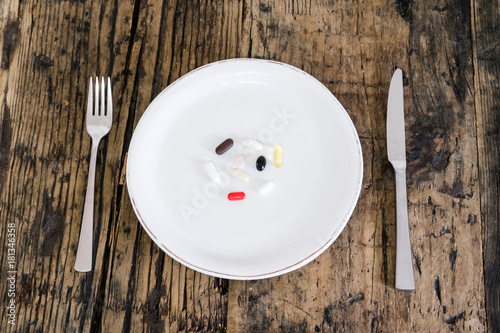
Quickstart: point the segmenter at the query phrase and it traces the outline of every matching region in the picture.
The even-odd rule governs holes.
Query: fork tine
[[[87,117],[92,116],[93,108],[92,109],[93,95],[93,89],[92,82],[92,78],[91,76],[88,91],[89,91],[88,94],[87,113]]]
[[[95,102],[94,115],[99,115],[99,84],[97,76],[95,82],[96,82],[95,91]]]
[[[112,118],[113,105],[112,102],[112,93],[111,86],[110,77],[108,77],[108,81],[107,96],[107,114],[106,114],[111,120]]]
[[[104,77],[101,77],[101,101],[100,116],[105,116],[105,90]]]

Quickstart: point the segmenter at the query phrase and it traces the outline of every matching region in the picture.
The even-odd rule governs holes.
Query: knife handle
[[[396,232],[396,262],[395,285],[396,289],[407,290],[415,290],[412,257],[409,233],[408,211],[407,202],[406,171],[406,166],[403,167],[395,167],[396,181],[396,211],[397,215]]]

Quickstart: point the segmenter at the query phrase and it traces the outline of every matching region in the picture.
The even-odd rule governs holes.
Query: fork
[[[79,241],[75,263],[75,271],[84,272],[92,271],[92,251],[94,200],[95,179],[96,159],[99,143],[102,138],[110,131],[112,124],[112,96],[110,80],[108,76],[107,93],[107,97],[105,97],[105,92],[104,77],[102,77],[101,84],[101,100],[99,112],[99,84],[97,76],[95,82],[95,100],[93,96],[92,78],[90,78],[86,119],[86,128],[88,133],[92,139],[92,144],[87,186],[84,209]],[[92,108],[93,100],[95,101],[95,106]],[[105,103],[107,107],[105,112]]]

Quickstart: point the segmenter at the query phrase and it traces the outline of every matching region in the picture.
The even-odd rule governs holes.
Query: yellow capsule
[[[273,162],[276,168],[277,166],[277,168],[281,167],[283,158],[283,149],[281,145],[279,144],[275,145],[274,147]]]

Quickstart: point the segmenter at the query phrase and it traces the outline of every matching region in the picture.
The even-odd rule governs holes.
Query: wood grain
[[[464,115],[474,113],[473,93],[467,86],[467,81],[473,83],[470,48],[457,42],[444,44],[443,40],[470,37],[470,25],[459,24],[455,17],[471,15],[467,8],[450,8],[436,10],[431,6],[413,4],[372,2],[366,3],[336,2],[333,7],[314,5],[301,15],[282,15],[279,3],[268,3],[268,18],[253,17],[251,32],[253,56],[274,58],[300,66],[314,75],[329,87],[347,109],[360,133],[365,163],[364,189],[357,208],[346,229],[332,247],[308,266],[282,277],[256,282],[230,282],[229,312],[228,325],[231,331],[286,331],[293,327],[306,331],[322,330],[347,331],[418,331],[431,327],[437,331],[460,328],[484,331],[484,307],[481,268],[473,278],[468,277],[470,267],[481,267],[481,224],[468,222],[470,216],[479,216],[479,203],[477,177],[477,163],[470,163],[469,158],[477,155],[473,134],[470,141],[461,139],[475,133],[475,119]],[[386,159],[385,122],[386,97],[391,74],[396,66],[405,71],[405,81],[409,169],[408,177],[411,227],[417,291],[412,294],[393,290],[395,245],[393,172]],[[293,31],[296,38],[288,40],[288,44],[277,53],[270,52],[270,29],[275,26]],[[266,31],[267,39],[260,38],[259,31]],[[297,53],[303,56],[296,63],[293,58]],[[438,47],[442,44],[456,46],[449,49]],[[276,25],[272,13],[282,21]],[[283,35],[278,33],[274,38],[283,40]],[[437,39],[437,31],[446,34]],[[256,13],[258,4],[249,11]]]
[[[481,212],[483,217],[484,239],[483,251],[485,280],[487,320],[489,332],[500,332],[500,314],[498,310],[500,306],[500,230],[499,226],[500,212],[500,164],[499,160],[500,138],[500,87],[499,83],[500,73],[500,55],[497,37],[500,33],[500,27],[498,23],[500,19],[500,7],[498,3],[485,1],[473,1],[472,23],[475,81],[474,80],[476,110],[479,175],[481,202]]]
[[[54,1],[45,3],[11,0],[0,3],[0,221],[16,225],[16,326],[9,325],[6,306],[0,310],[0,331],[5,332],[276,332],[313,332],[498,331],[500,327],[499,275],[498,106],[498,4],[490,0],[448,2],[396,0],[282,1],[181,1],[177,0],[105,1]],[[352,118],[360,136],[364,162],[363,191],[352,218],[336,242],[314,261],[291,273],[260,281],[227,281],[192,271],[164,254],[142,229],[133,211],[122,176],[132,132],[150,102],[166,86],[193,69],[213,61],[239,57],[271,59],[292,64],[315,76],[338,98]],[[414,293],[394,290],[395,232],[394,173],[386,158],[385,119],[389,81],[396,67],[404,71],[410,227],[416,284]],[[84,121],[88,78],[95,75],[112,77],[115,120],[111,131],[100,144],[96,181],[93,272],[84,274],[73,271],[87,178],[90,144]],[[4,245],[0,251],[0,281],[6,281],[8,254]],[[7,283],[0,283],[1,304],[7,304]],[[6,232],[0,232],[0,244],[7,244]]]

